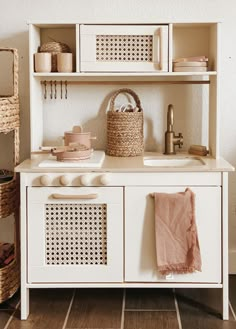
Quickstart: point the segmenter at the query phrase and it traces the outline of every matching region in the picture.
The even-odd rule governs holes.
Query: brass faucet
[[[180,149],[181,148],[183,144],[183,136],[181,132],[178,136],[175,136],[173,129],[174,118],[173,105],[171,104],[168,105],[167,120],[167,130],[165,133],[165,150],[164,154],[170,155],[172,154],[176,154],[175,150],[175,146],[178,145]]]

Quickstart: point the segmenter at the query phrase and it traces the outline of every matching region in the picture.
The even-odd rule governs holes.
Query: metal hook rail
[[[57,99],[58,95],[57,88],[58,85],[60,85],[60,98],[63,99],[63,94],[65,99],[69,98],[68,97],[68,84],[67,80],[63,81],[51,80],[48,81],[46,80],[42,81],[41,84],[43,84],[44,92],[44,99],[47,99],[48,97],[48,92],[47,85],[49,85],[49,92],[50,90],[49,96],[51,100],[53,99]]]
[[[40,82],[43,86],[44,90],[44,99],[47,99],[47,85],[49,85],[50,95],[50,99],[57,99],[57,86],[60,86],[60,98],[63,99],[63,95],[66,100],[68,97],[68,85],[79,85],[83,84],[84,85],[101,84],[106,85],[111,84],[111,81],[77,81],[57,80],[45,80]],[[167,85],[171,84],[188,85],[192,84],[197,85],[208,85],[210,84],[210,80],[188,80],[184,81],[182,80],[156,81],[134,81],[130,80],[128,81],[112,81],[112,83],[120,85],[133,84],[156,84]]]

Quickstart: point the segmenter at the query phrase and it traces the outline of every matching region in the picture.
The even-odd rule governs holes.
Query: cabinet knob
[[[100,181],[102,185],[108,185],[110,182],[110,175],[108,174],[104,174],[100,176]]]
[[[40,177],[40,183],[44,186],[48,186],[50,184],[51,180],[49,175],[44,175]]]
[[[70,185],[69,184],[70,181],[68,175],[64,175],[60,177],[60,184],[64,186]]]
[[[84,176],[83,174],[80,178],[81,183],[83,186],[87,186],[90,185],[91,179],[90,175],[86,174]]]

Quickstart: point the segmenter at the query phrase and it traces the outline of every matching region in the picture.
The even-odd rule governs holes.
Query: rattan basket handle
[[[2,47],[1,46],[0,51],[9,51],[13,53],[13,84],[14,96],[18,96],[18,53],[17,49],[14,48]]]
[[[135,101],[137,108],[138,106],[139,112],[142,112],[143,110],[141,106],[141,104],[140,100],[138,96],[133,90],[127,88],[123,88],[116,91],[111,98],[110,102],[110,106],[109,110],[111,111],[115,111],[114,104],[115,104],[115,100],[118,95],[122,93],[126,93],[131,95]]]

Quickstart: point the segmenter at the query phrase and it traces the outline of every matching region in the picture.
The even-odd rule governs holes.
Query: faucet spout
[[[165,150],[164,154],[170,155],[172,154],[176,154],[175,150],[175,146],[178,145],[180,149],[181,148],[183,144],[183,136],[180,132],[178,136],[176,136],[173,130],[174,118],[174,116],[173,105],[171,104],[168,105],[167,118],[167,130],[165,133]]]
[[[167,118],[167,130],[168,132],[172,132],[173,130],[174,118],[173,105],[171,104],[168,105]]]

